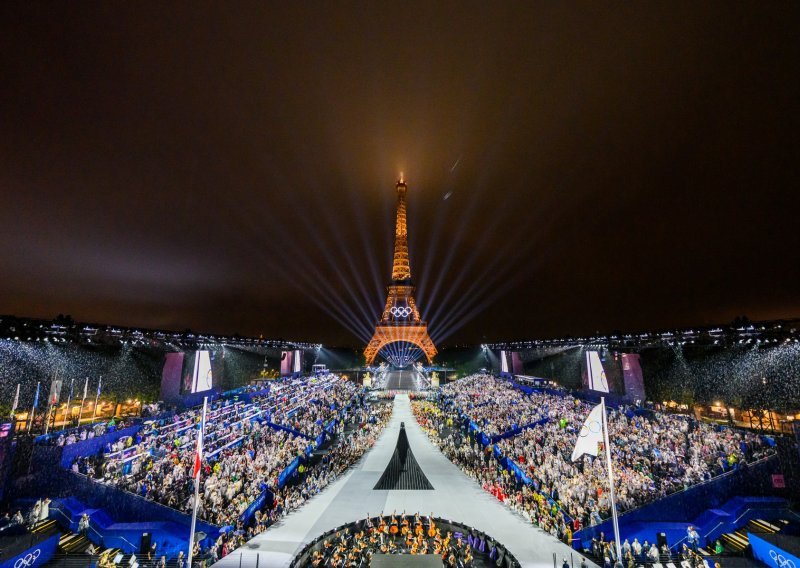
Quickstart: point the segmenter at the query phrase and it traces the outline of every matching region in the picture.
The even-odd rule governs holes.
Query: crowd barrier
[[[274,494],[266,487],[259,495],[247,508],[240,516],[240,521],[246,526],[254,516],[256,512],[262,509],[266,506],[271,506],[274,500]]]
[[[266,424],[270,427],[276,430],[280,430],[285,431],[299,437],[301,437],[312,441],[312,437],[292,428],[273,423],[274,422],[267,421]]]
[[[719,507],[733,497],[741,495],[768,495],[773,493],[771,475],[780,471],[780,464],[777,456],[773,455],[758,462],[740,467],[707,481],[664,497],[650,504],[625,512],[619,516],[620,538],[625,539],[628,528],[643,522],[674,522],[691,523],[704,512]],[[602,531],[607,535],[613,534],[612,520],[607,518],[603,523],[580,530],[574,536],[576,543],[585,547],[589,545],[593,537],[598,537]]]
[[[525,430],[541,425],[546,424],[549,420],[548,416],[525,425],[516,427],[504,433],[489,437],[490,443],[494,444],[502,440],[517,436]]]
[[[296,457],[280,474],[278,478],[278,487],[282,489],[297,470],[300,465],[302,461],[300,457]]]
[[[28,476],[15,480],[14,490],[19,498],[30,497],[36,498],[45,495],[54,500],[72,497],[91,509],[102,509],[109,518],[123,520],[127,523],[135,523],[139,525],[136,529],[140,537],[142,532],[147,532],[146,526],[156,520],[162,522],[170,522],[183,526],[188,536],[192,516],[115,487],[96,482],[83,475],[52,466],[46,475]],[[219,531],[218,527],[198,519],[196,530],[204,532],[208,535],[216,535]]]
[[[55,554],[61,534],[54,534],[48,538],[13,556],[0,562],[0,568],[37,568],[46,564]]]
[[[253,401],[251,399],[269,394],[270,388],[268,387],[263,389],[255,391],[248,391],[244,389],[236,389],[222,393],[221,397],[228,399],[249,404]]]
[[[107,444],[112,444],[125,437],[136,435],[143,425],[138,424],[129,427],[89,439],[80,441],[60,448],[62,450],[60,458],[58,462],[62,468],[70,468],[77,458],[99,454],[105,448]]]
[[[97,420],[91,423],[85,423],[78,426],[74,425],[44,434],[35,437],[34,442],[37,444],[41,444],[55,440],[60,436],[69,434],[71,432],[90,429],[103,424],[105,424],[109,421],[106,419],[100,419],[102,420]],[[111,426],[111,431],[113,431],[115,427]]]

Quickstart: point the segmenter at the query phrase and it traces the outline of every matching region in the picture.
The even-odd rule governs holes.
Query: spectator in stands
[[[198,513],[201,518],[219,525],[234,524],[247,507],[265,488],[277,486],[278,474],[306,449],[316,436],[356,398],[359,390],[356,386],[329,374],[317,380],[305,380],[275,385],[268,394],[257,398],[249,404],[222,400],[212,406],[207,417],[204,443],[205,459]],[[121,438],[110,446],[100,460],[82,458],[77,461],[77,470],[91,476],[100,476],[104,482],[186,512],[191,511],[194,491],[191,476],[197,426],[200,420],[200,409],[194,409],[175,416],[170,420],[150,423],[134,437]],[[267,418],[278,422],[287,429],[277,430],[267,425]]]
[[[660,556],[659,551],[655,543],[653,543],[647,553],[648,560],[652,563],[658,563]]]
[[[496,443],[502,455],[496,461],[493,456],[488,460],[489,470],[479,474],[472,465],[464,468],[469,475],[480,478],[483,486],[504,502],[510,497],[518,500],[511,506],[526,518],[557,534],[563,534],[560,517],[562,511],[581,526],[597,525],[610,515],[605,461],[587,456],[575,463],[570,460],[578,430],[593,406],[562,394],[537,392],[527,395],[507,382],[480,373],[441,388],[440,409],[454,409],[457,421],[471,420],[487,435],[505,434],[517,427],[526,426],[522,431]],[[609,410],[608,422],[614,468],[618,510],[623,511],[649,503],[672,492],[686,488],[743,463],[748,457],[757,458],[769,451],[761,439],[749,433],[697,423],[691,429],[685,417],[622,408]],[[516,479],[508,479],[499,463],[503,456],[510,457],[531,481],[532,492],[515,487]],[[460,440],[442,440],[443,451],[454,462],[461,464],[480,452],[461,447]],[[494,480],[487,479],[493,468],[499,473]],[[531,502],[533,492],[539,493],[543,498]],[[544,502],[551,508],[549,520]],[[518,409],[523,418],[517,420]]]
[[[90,527],[90,519],[88,514],[84,513],[80,518],[78,527],[79,529],[79,533],[85,536],[87,535]]]
[[[693,552],[697,552],[699,543],[700,536],[696,530],[692,525],[689,525],[687,529],[687,542],[689,546]]]

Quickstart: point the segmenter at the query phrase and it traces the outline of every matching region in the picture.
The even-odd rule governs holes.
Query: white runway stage
[[[292,558],[304,545],[323,533],[340,525],[372,515],[396,512],[430,514],[470,525],[483,531],[501,543],[526,567],[553,567],[553,552],[557,554],[558,565],[573,552],[576,566],[580,564],[580,556],[555,538],[528,523],[513,513],[450,462],[427,437],[414,419],[408,395],[397,395],[391,421],[374,447],[352,468],[333,484],[300,508],[217,563],[215,567],[234,568],[241,566],[256,566],[256,554],[259,567],[277,568],[288,566]],[[377,491],[373,489],[392,456],[402,422],[404,422],[411,449],[425,474],[434,487],[434,491]]]

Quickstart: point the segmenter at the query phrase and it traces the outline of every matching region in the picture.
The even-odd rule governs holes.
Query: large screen
[[[212,368],[212,360],[215,359],[213,352],[206,350],[198,350],[192,353],[188,353],[185,359],[185,363],[183,369],[183,393],[196,393],[211,390],[214,384],[214,372]]]
[[[623,376],[626,396],[635,401],[643,402],[645,399],[645,391],[642,371],[639,354],[633,353],[625,353],[621,355]]]
[[[504,374],[506,373],[513,374],[522,374],[524,371],[519,352],[513,352],[502,350],[500,352],[500,372]]]
[[[295,350],[293,351],[283,351],[281,358],[281,375],[286,376],[294,374],[298,374],[302,372],[302,350]]]
[[[185,357],[183,352],[171,352],[166,354],[162,375],[161,391],[160,398],[164,401],[171,402],[180,398],[181,388],[182,371]]]
[[[213,374],[211,364],[210,352],[205,350],[200,350],[195,352],[195,357],[192,376],[191,391],[193,393],[206,391],[211,389],[213,385]]]
[[[586,351],[586,367],[587,373],[588,389],[608,393],[609,389],[605,370],[603,368],[599,353],[596,351]]]
[[[224,365],[223,351],[198,350],[194,351],[166,353],[162,372],[161,393],[161,400],[169,402],[176,402],[186,395],[205,392],[222,385]]]

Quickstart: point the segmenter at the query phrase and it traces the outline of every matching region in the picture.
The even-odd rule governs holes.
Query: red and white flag
[[[201,421],[201,426],[198,433],[193,473],[192,477],[197,480],[201,469],[203,453],[203,435],[204,425]]]

